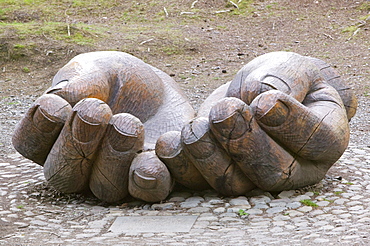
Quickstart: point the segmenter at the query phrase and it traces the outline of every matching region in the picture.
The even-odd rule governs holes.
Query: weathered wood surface
[[[324,177],[327,171],[343,153],[349,143],[349,131],[348,120],[354,115],[357,103],[353,94],[331,69],[327,68],[326,73],[322,73],[324,65],[316,60],[313,64],[312,59],[294,53],[284,52],[274,52],[256,58],[241,69],[227,88],[224,101],[219,101],[215,106],[211,107],[209,116],[212,132],[247,176],[260,188],[266,190],[280,190],[296,188],[317,183]],[[342,93],[343,99],[338,92],[327,80],[336,85]],[[242,101],[236,101],[228,97],[236,97]],[[349,106],[345,107],[342,100]],[[230,103],[237,105],[232,107]]]
[[[12,143],[16,150],[25,157],[32,160],[38,164],[43,165],[50,151],[60,132],[61,131],[66,120],[72,111],[72,108],[68,102],[57,96],[53,95],[44,95],[37,99],[21,120],[16,126],[12,139]]]
[[[128,187],[129,193],[133,196],[142,200],[150,202],[155,202],[164,200],[169,194],[172,190],[174,183],[168,170],[165,164],[159,160],[154,151],[147,151],[139,154],[133,161],[130,168],[129,173],[130,177]]]
[[[44,166],[45,178],[57,189],[64,192],[82,192],[89,189],[100,199],[109,202],[115,202],[123,199],[128,195],[150,202],[160,201],[166,198],[176,182],[191,189],[214,189],[224,195],[242,195],[256,187],[269,191],[278,191],[297,188],[318,183],[344,152],[349,142],[349,129],[348,122],[356,112],[357,102],[352,90],[340,78],[336,71],[323,61],[289,52],[275,52],[266,54],[254,59],[242,68],[232,81],[216,89],[201,106],[197,118],[185,95],[168,75],[132,56],[119,52],[94,52],[77,56],[58,72],[50,89],[36,101],[18,125],[13,138],[13,144],[22,155]]]
[[[319,182],[325,175],[328,170],[343,153],[349,143],[349,129],[348,122],[355,113],[357,102],[352,90],[340,79],[336,71],[323,61],[289,52],[274,52],[257,57],[242,68],[232,81],[215,90],[201,106],[198,115],[209,119],[194,120],[182,130],[182,146],[185,150],[186,159],[191,161],[213,188],[223,194],[243,194],[246,190],[234,188],[247,180],[253,184],[249,188],[256,186],[264,190],[275,191],[298,188]],[[241,170],[245,178],[236,178],[240,173],[228,175],[233,182],[234,191],[227,190],[227,181],[221,184],[215,181],[225,173],[227,165]]]
[[[113,202],[121,200],[128,195],[128,187],[129,171],[131,163],[141,149],[142,150],[144,143],[144,127],[140,120],[131,114],[121,113],[113,116],[108,124],[108,128],[98,152],[97,156],[94,162],[89,183],[90,190],[98,197],[102,200],[109,202]]]
[[[335,69],[325,62],[319,59],[311,57],[306,57],[312,62],[319,68],[322,75],[326,82],[330,85],[336,89],[341,98],[346,109],[347,115],[348,121],[355,115],[357,107],[358,102],[353,90],[349,85],[342,80],[340,75]]]
[[[95,52],[78,55],[57,72],[53,80],[52,85],[43,96],[38,99],[18,125],[13,138],[13,143],[17,150],[26,157],[44,166],[44,174],[49,183],[60,191],[68,193],[85,191],[89,189],[99,198],[105,201],[114,202],[122,199],[128,195],[129,185],[129,171],[133,161],[141,151],[154,149],[156,142],[160,135],[169,131],[180,131],[184,125],[194,117],[194,111],[186,97],[173,79],[163,72],[126,53],[106,51],[107,52]],[[172,183],[166,188],[159,186],[160,191],[151,191],[150,197],[143,188],[142,195],[139,189],[131,194],[139,198],[160,201],[172,190]],[[157,161],[141,162],[149,166],[146,173],[147,177],[158,175],[157,169],[159,160],[154,154]],[[163,183],[162,176],[158,176],[158,184]],[[141,170],[139,165],[137,173]]]
[[[182,139],[188,158],[193,162],[196,167],[211,186],[213,188],[224,195],[233,196],[243,194],[256,187],[242,172],[238,166],[234,162],[224,149],[219,146],[217,141],[213,136],[209,130],[209,124],[207,118],[195,118],[190,124],[185,126],[182,132]]]
[[[92,98],[88,98],[82,100],[73,107],[73,112],[65,124],[58,138],[52,148],[44,164],[44,174],[46,179],[52,186],[61,191],[67,193],[82,192],[87,190],[89,183],[91,168],[94,163],[97,150],[104,135],[109,121],[112,116],[109,106],[99,99]]]
[[[166,165],[171,173],[172,176],[176,181],[184,186],[194,190],[204,190],[212,188],[203,177],[202,175],[190,160],[186,157],[182,143],[181,138],[181,131],[171,131],[164,134],[158,139],[155,150],[157,155]]]

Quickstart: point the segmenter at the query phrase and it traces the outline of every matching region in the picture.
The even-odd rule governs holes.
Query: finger
[[[107,82],[104,77],[100,75],[98,76],[87,73],[83,78],[78,77],[68,78],[68,77],[49,88],[45,93],[58,95],[67,101],[73,106],[77,103],[85,98],[96,98],[106,102],[108,101],[109,87]],[[64,66],[61,71],[64,69],[69,69],[68,63],[65,68]]]
[[[289,180],[295,171],[297,163],[290,153],[285,150],[264,132],[257,123],[253,115],[249,106],[239,99],[235,98],[225,98],[217,103],[211,110],[209,118],[210,120],[210,127],[212,132],[223,147],[244,173],[255,185],[264,190],[281,190],[292,187]]]
[[[126,112],[134,115],[144,122],[154,115],[163,102],[164,92],[164,85],[159,77],[150,66],[139,59],[123,52],[105,51],[101,52],[92,52],[81,54],[75,57],[59,70],[53,79],[53,83],[51,88],[45,93],[52,93],[60,96],[69,102],[72,106],[84,98],[97,98],[108,104],[111,108],[113,113],[117,113]]]
[[[323,77],[327,83],[336,89],[340,96],[346,109],[348,121],[355,115],[357,107],[358,102],[353,90],[350,87],[344,80],[342,80],[340,75],[335,69],[325,62],[319,59],[311,57],[307,57],[310,61],[314,63],[319,69]]]
[[[156,144],[155,150],[157,155],[162,162],[165,163],[175,181],[183,185],[188,188],[196,190],[202,190],[209,189],[210,187],[206,180],[205,180],[201,174],[191,161],[186,158],[182,145],[181,138],[181,131],[171,131],[161,135]]]
[[[182,132],[182,139],[187,156],[196,167],[210,185],[218,192],[224,195],[239,195],[244,194],[249,191],[256,187],[242,172],[238,166],[233,161],[221,146],[219,146],[216,139],[214,139],[209,130],[209,121],[205,118],[201,117],[194,120],[188,125],[185,126]]]
[[[12,139],[13,145],[17,151],[25,157],[41,165],[44,165],[44,163],[66,120],[72,111],[72,108],[68,102],[58,96],[52,95],[43,95],[37,99],[16,127]]]
[[[88,182],[96,150],[105,132],[108,123],[112,115],[112,113],[108,105],[97,99],[89,98],[81,101],[73,107],[73,111],[64,126],[59,136],[49,154],[44,165],[44,174],[47,181],[54,187],[62,192],[68,193],[85,191],[88,187]]]
[[[144,127],[140,120],[132,115],[124,113],[113,115],[108,125],[106,133],[101,145],[100,150],[93,165],[90,180],[89,186],[94,195],[101,200],[108,202],[116,202],[122,199],[128,195],[128,179],[129,169],[132,161],[138,152],[143,149],[144,137]]]
[[[293,98],[285,94],[278,91],[270,91],[262,94],[253,101],[252,106],[257,120],[260,125],[270,136],[283,145],[293,153],[300,156],[305,159],[319,161],[325,161],[331,165],[340,157],[348,145],[349,137],[349,129],[346,114],[338,95],[334,89],[326,86],[318,89],[307,97],[304,102],[307,106],[303,105]]]
[[[227,96],[226,95],[226,94],[231,82],[229,82],[222,85],[212,92],[205,100],[200,106],[198,110],[197,115],[200,117],[208,117],[211,109],[215,104],[217,102],[221,99]]]
[[[164,200],[169,194],[172,190],[173,186],[173,182],[170,173],[165,165],[159,159],[156,155],[154,151],[150,151],[146,152],[143,152],[137,155],[134,159],[131,165],[129,172],[129,181],[128,188],[129,192],[133,197],[149,202],[158,202]]]
[[[305,57],[292,52],[271,52],[258,57],[254,59],[243,67],[237,74],[231,83],[227,95],[229,97],[238,97],[249,105],[259,94],[269,90],[279,90],[293,97],[301,102],[305,97],[310,87],[312,81],[321,76],[318,68]]]

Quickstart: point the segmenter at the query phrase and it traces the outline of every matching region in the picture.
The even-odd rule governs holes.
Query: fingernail
[[[49,116],[41,107],[37,107],[37,108],[34,113],[33,117],[33,121],[36,127],[42,132],[52,132],[58,124],[58,123],[50,118],[53,118]]]
[[[185,147],[194,158],[199,159],[204,159],[214,154],[215,148],[215,144],[210,137],[209,132],[209,121],[205,118],[201,117],[197,118],[183,128],[181,135],[183,143],[185,144]]]
[[[133,175],[133,180],[135,184],[139,187],[143,189],[152,189],[156,188],[157,184],[157,179],[153,177],[149,177],[141,174],[136,170],[135,169],[132,175]]]
[[[74,113],[72,117],[72,133],[75,138],[81,142],[85,143],[92,141],[99,141],[105,132],[105,130],[109,121],[112,116],[112,113],[108,105],[98,99],[88,98],[77,103],[73,109]]]
[[[225,119],[217,121],[213,121],[212,124],[212,130],[216,130],[219,134],[230,139],[237,139],[241,137],[246,131],[250,130],[250,128],[249,121],[245,119],[241,113],[237,111],[232,114],[232,115]]]
[[[108,130],[106,134],[106,138],[108,138],[109,143],[114,150],[122,152],[131,150],[134,151],[138,149],[141,149],[144,143],[144,127],[140,120],[134,116],[126,113],[120,113],[122,114],[117,114],[113,116],[110,122]]]
[[[285,122],[289,114],[289,109],[282,101],[278,100],[273,104],[273,106],[267,109],[261,108],[256,112],[256,116],[258,121],[267,126],[269,126],[274,127],[279,126]],[[266,103],[264,106],[268,106]]]
[[[211,125],[212,131],[216,131],[222,136],[227,138],[236,139],[242,136],[246,131],[250,130],[250,125],[249,123],[252,117],[251,111],[249,106],[245,104],[242,100],[235,98],[226,98],[222,100],[211,109],[210,116]]]

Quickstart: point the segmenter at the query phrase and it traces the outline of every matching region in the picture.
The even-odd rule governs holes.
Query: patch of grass
[[[278,3],[277,2],[273,2],[271,3],[267,5],[266,4],[266,9],[273,9],[278,8]]]
[[[368,15],[360,17],[359,19],[363,21],[369,20],[370,16],[370,14],[368,14]]]
[[[327,199],[324,198],[323,201],[326,201],[332,203],[335,201]]]
[[[241,209],[240,208],[238,212],[239,216],[248,216],[249,215],[245,210]]]
[[[370,1],[364,1],[358,8],[359,10],[370,11]]]
[[[231,10],[229,13],[232,15],[248,15],[256,11],[256,10],[253,6],[254,1],[252,0],[243,0],[240,2],[236,1],[232,1],[236,4],[237,4],[238,8],[236,8],[236,6],[229,1],[227,3],[225,7]]]
[[[120,19],[126,23],[131,23],[140,22],[144,23],[155,22],[163,21],[166,15],[166,12],[165,12],[163,7],[158,6],[158,3],[152,1],[148,3],[144,1],[140,2],[134,1],[127,1],[127,3],[123,3],[126,5],[124,9],[127,10],[122,13]],[[174,12],[171,7],[171,4],[167,4],[166,9],[167,13],[172,14]],[[150,10],[155,13],[151,15],[149,10]]]
[[[72,15],[75,13],[81,14],[82,13],[86,14],[99,16],[106,11],[109,12],[109,9],[118,6],[120,3],[116,1],[96,0],[62,0],[64,1],[56,0],[0,0],[0,9],[2,10],[0,13],[0,19],[12,19],[21,13],[21,18],[30,13],[37,13],[37,17],[42,21],[54,21],[59,20],[61,16]]]
[[[27,67],[23,67],[22,70],[24,73],[30,73],[30,69]]]
[[[17,208],[19,209],[23,209],[24,207],[24,205],[18,205]]]
[[[66,23],[58,22],[46,22],[42,23],[36,22],[28,22],[26,23],[15,22],[11,23],[0,23],[0,31],[8,29],[13,29],[15,37],[21,40],[25,39],[30,37],[41,36],[67,42],[79,44],[83,45],[92,43],[101,37],[104,37],[105,33],[104,34],[105,28],[101,27],[87,25],[82,23],[70,25]],[[15,44],[14,47],[15,49],[26,48],[26,46],[21,44]]]
[[[356,31],[358,27],[356,26],[347,26],[349,27],[345,27],[342,31],[344,33],[348,32],[352,33]]]
[[[187,79],[188,77],[189,76],[181,75],[180,73],[179,78],[183,79]]]
[[[19,102],[7,102],[6,105],[15,105],[19,104]]]
[[[221,29],[226,30],[228,28],[225,26],[221,26],[220,25],[216,26],[217,29]]]
[[[14,44],[13,47],[15,49],[24,49],[26,46],[22,44]]]
[[[339,195],[345,192],[341,191],[337,191],[333,193],[336,195]]]
[[[300,201],[303,205],[314,207],[318,207],[318,205],[314,202],[308,199],[305,199]]]

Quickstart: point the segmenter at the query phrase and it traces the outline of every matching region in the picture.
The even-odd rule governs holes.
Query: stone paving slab
[[[159,232],[169,233],[172,232],[189,232],[198,217],[193,215],[191,216],[133,216],[117,217],[108,231],[118,234],[124,233],[128,233]]]

